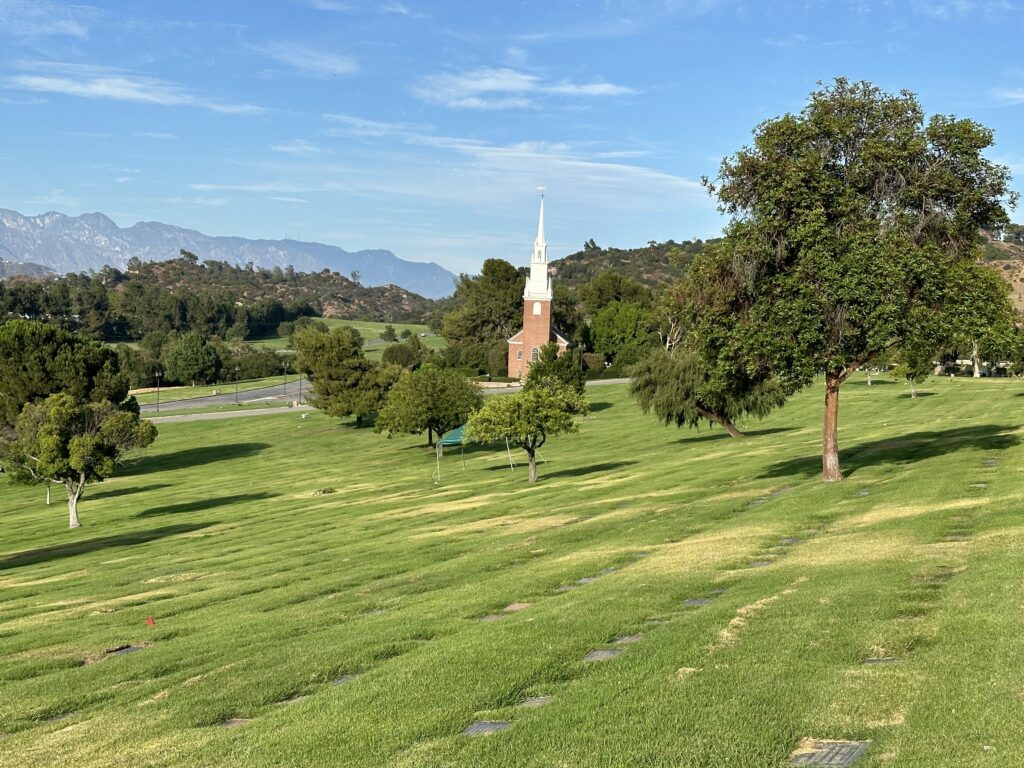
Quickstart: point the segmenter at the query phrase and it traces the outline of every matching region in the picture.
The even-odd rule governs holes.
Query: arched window
[[[534,302],[533,305],[532,312],[534,316],[541,316],[542,312],[541,302]]]
[[[533,348],[532,350],[532,354],[531,359],[534,363],[535,362],[539,360],[539,348]]]
[[[523,358],[523,352],[521,349],[517,351],[517,360],[522,360]]]

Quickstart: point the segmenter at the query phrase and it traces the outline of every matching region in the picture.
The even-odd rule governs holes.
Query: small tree
[[[929,347],[919,346],[903,346],[898,350],[896,364],[892,371],[893,378],[906,380],[910,384],[912,400],[917,398],[917,385],[926,379],[933,369],[935,356]]]
[[[436,449],[439,457],[442,453],[441,436],[464,423],[471,413],[479,408],[482,400],[479,389],[456,371],[438,368],[433,365],[426,365],[414,371],[404,372],[390,391],[376,421],[375,427],[377,431],[417,434],[428,431],[428,445],[432,440],[433,434],[437,436]]]
[[[393,326],[390,323],[385,325],[384,329],[379,335],[381,340],[390,343],[396,342],[399,339]]]
[[[540,381],[514,394],[491,397],[470,419],[464,432],[466,441],[487,442],[499,442],[507,440],[521,447],[528,455],[530,484],[537,481],[536,453],[544,445],[549,437],[578,431],[578,424],[573,414],[587,415],[590,406],[581,394],[555,380]]]
[[[171,379],[182,383],[189,382],[194,386],[198,382],[207,383],[215,381],[220,369],[220,359],[215,348],[199,332],[191,331],[184,334],[175,341],[167,353],[165,362],[167,376]]]
[[[16,424],[14,437],[0,445],[0,459],[14,482],[29,484],[54,482],[64,485],[67,493],[70,529],[79,528],[78,505],[88,483],[99,482],[112,475],[124,455],[130,451],[146,447],[154,441],[158,431],[150,421],[140,419],[137,413],[119,409],[108,401],[96,403],[81,401],[66,393],[48,396],[42,403],[26,405]]]
[[[525,386],[530,387],[543,380],[555,380],[583,395],[586,379],[580,354],[577,350],[568,350],[560,356],[558,352],[558,345],[553,342],[541,347],[539,360],[530,365],[526,379]]]
[[[327,332],[315,325],[297,331],[293,337],[297,354],[295,368],[308,376],[315,395],[308,400],[311,404],[333,417],[355,416],[357,428],[361,426],[364,417],[379,410],[388,391],[397,379],[399,368],[389,365],[381,366],[367,359],[363,352],[363,338],[356,329],[346,326],[335,328]]]
[[[409,328],[405,328],[399,335],[400,339],[405,340],[409,339],[415,335]]]
[[[702,421],[722,426],[730,436],[737,438],[745,436],[734,424],[741,416],[754,416],[761,418],[785,403],[785,394],[778,382],[773,379],[749,383],[742,389],[734,379],[727,388],[715,381],[696,353],[679,347],[670,354],[659,348],[636,368],[630,386],[630,393],[638,402],[644,413],[652,412],[667,425],[695,427]]]

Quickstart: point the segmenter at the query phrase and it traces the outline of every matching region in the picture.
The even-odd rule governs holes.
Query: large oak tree
[[[720,341],[727,363],[755,379],[775,374],[795,385],[808,385],[817,374],[824,372],[823,479],[841,480],[837,435],[840,386],[857,368],[899,344],[915,328],[940,321],[944,311],[959,301],[948,289],[948,277],[974,260],[980,229],[1007,221],[1003,204],[1017,201],[1008,190],[1009,170],[983,157],[993,142],[992,132],[972,121],[938,114],[928,119],[913,93],[888,94],[868,83],[839,79],[814,91],[802,112],[765,121],[755,130],[753,143],[723,161],[717,181],[708,184],[731,219],[727,229],[728,246],[711,256],[702,267],[706,281],[731,286],[715,312],[730,319]]]

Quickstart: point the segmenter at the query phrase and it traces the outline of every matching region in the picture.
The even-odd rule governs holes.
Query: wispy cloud
[[[1024,104],[1024,87],[1016,88],[1002,88],[996,89],[992,92],[994,97],[1003,104],[1013,105]]]
[[[358,70],[358,65],[353,57],[319,49],[299,42],[278,42],[258,47],[258,51],[275,60],[305,73],[321,77],[352,74]]]
[[[321,148],[303,139],[297,139],[281,143],[271,146],[272,151],[293,155],[310,156],[322,154],[324,150]]]
[[[52,206],[62,208],[77,208],[81,207],[81,200],[73,196],[67,195],[63,189],[53,189],[47,193],[31,199],[26,202],[38,205]]]
[[[346,13],[350,13],[355,10],[354,6],[350,3],[342,0],[305,0],[303,4],[316,10]]]
[[[1007,0],[917,0],[913,5],[913,10],[920,15],[940,20],[951,20],[969,17],[980,17],[992,19],[1014,10],[1014,5]]]
[[[99,9],[90,6],[57,4],[43,0],[0,0],[0,31],[15,37],[26,38],[57,36],[84,38],[88,37],[91,24],[101,16]]]
[[[4,84],[9,88],[41,93],[53,93],[93,99],[102,99],[165,106],[189,106],[226,114],[253,114],[263,112],[261,108],[247,104],[234,104],[213,100],[195,93],[183,87],[163,80],[105,67],[49,62],[37,62],[21,65],[22,73],[7,77]]]
[[[307,204],[310,202],[307,200],[302,198],[287,196],[271,196],[270,199],[275,201],[280,202],[295,204]]]
[[[428,131],[430,127],[409,123],[395,123],[371,120],[347,115],[333,114],[325,114],[322,118],[338,126],[334,128],[330,128],[325,132],[329,135],[336,135],[367,137],[404,136],[416,135]]]
[[[563,95],[581,97],[619,96],[637,93],[633,88],[600,81],[588,83],[575,83],[565,80],[553,83],[537,75],[505,67],[498,68],[482,67],[467,72],[434,74],[424,77],[413,89],[414,95],[427,102],[454,108],[487,110],[530,107],[535,97],[541,95]]]
[[[797,33],[792,33],[780,38],[767,38],[764,40],[765,44],[774,47],[785,49],[799,47],[807,43],[809,39],[808,35]]]
[[[178,138],[175,134],[167,132],[138,132],[133,135],[139,138],[147,138],[161,140],[174,140]]]

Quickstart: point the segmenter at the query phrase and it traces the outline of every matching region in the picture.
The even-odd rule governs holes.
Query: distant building
[[[530,265],[530,272],[524,292],[524,306],[523,329],[508,340],[508,373],[511,378],[525,379],[531,363],[539,359],[540,349],[547,344],[553,342],[558,343],[559,356],[569,348],[569,341],[554,328],[551,321],[552,297],[552,286],[547,256],[547,247],[544,231],[544,197],[542,188],[538,228]]]

